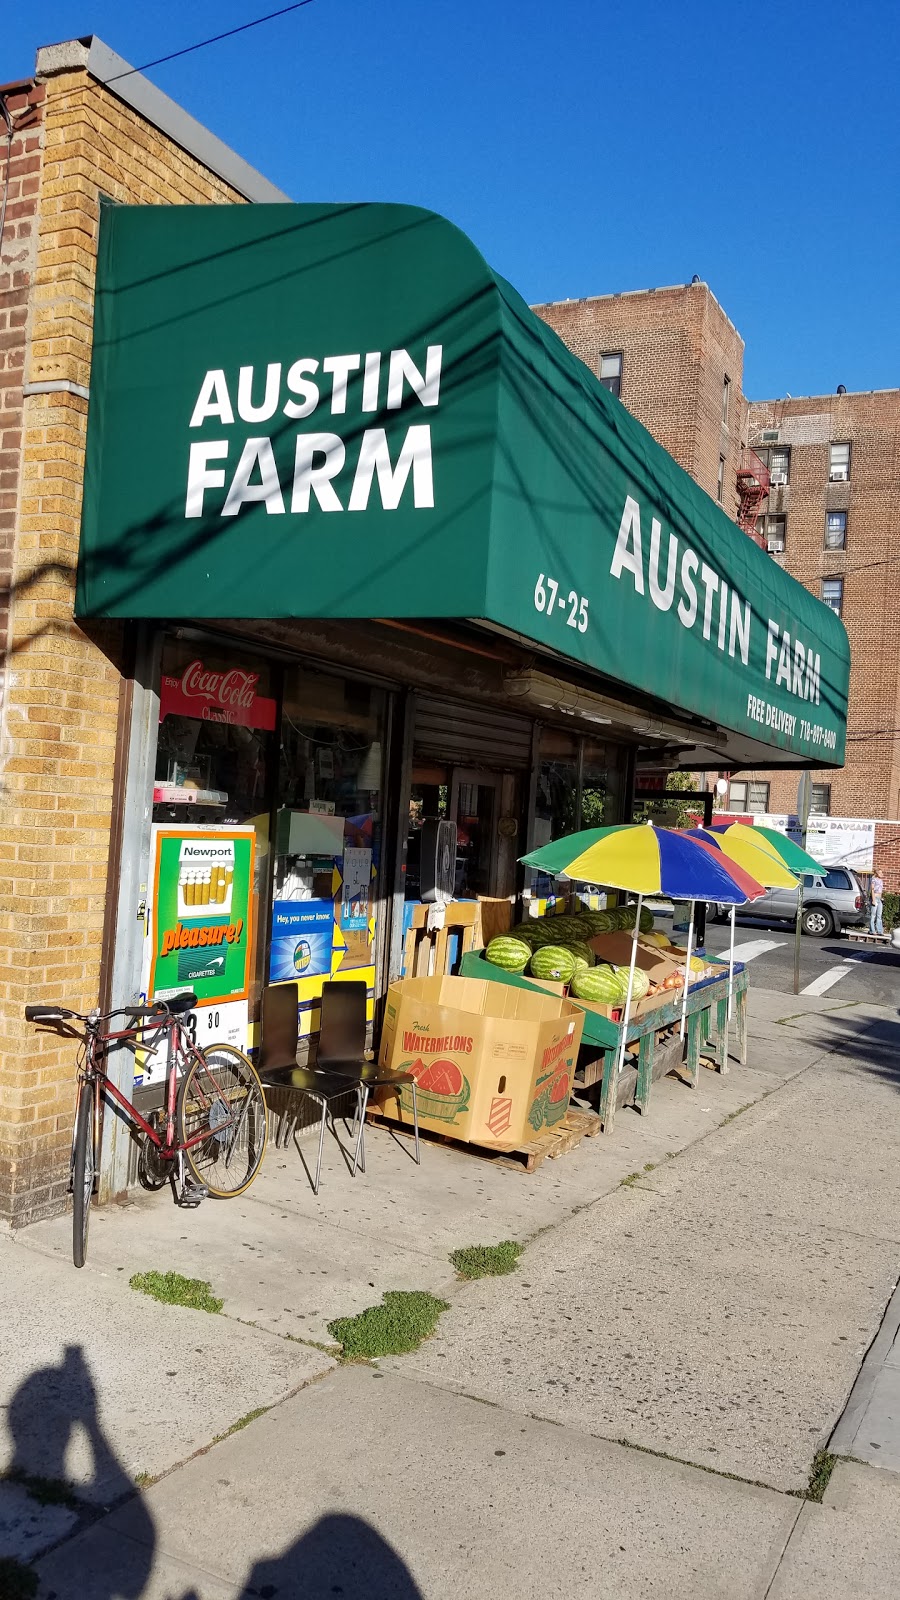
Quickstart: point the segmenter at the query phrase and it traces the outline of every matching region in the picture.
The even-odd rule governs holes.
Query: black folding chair
[[[262,998],[262,1035],[257,1067],[270,1107],[279,1117],[275,1138],[276,1148],[287,1146],[302,1112],[304,1099],[321,1107],[317,1160],[312,1188],[318,1195],[326,1124],[330,1112],[332,1130],[340,1143],[334,1123],[334,1103],[355,1092],[357,1125],[351,1175],[355,1177],[358,1164],[364,1172],[364,1153],[363,1134],[368,1091],[360,1072],[343,1071],[339,1074],[300,1067],[297,1063],[298,1024],[298,992],[296,982],[266,986]]]
[[[360,1080],[367,1093],[373,1089],[387,1087],[399,1090],[403,1087],[411,1088],[416,1163],[420,1164],[420,1151],[416,1081],[412,1073],[393,1070],[365,1059],[367,1023],[367,984],[362,981],[328,981],[323,984],[319,1041],[316,1062],[317,1070],[330,1075],[344,1075],[353,1081]],[[365,1170],[364,1135],[361,1151],[361,1168]]]

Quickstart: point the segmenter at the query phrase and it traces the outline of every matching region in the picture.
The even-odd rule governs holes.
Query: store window
[[[729,787],[729,809],[734,812],[753,813],[767,813],[769,808],[769,784],[764,782],[741,780],[733,780]]]
[[[160,685],[159,726],[153,799],[147,934],[143,987],[147,996],[164,998],[189,990],[197,994],[197,1036],[226,1040],[244,1049],[251,1043],[262,975],[268,871],[269,822],[275,778],[275,736],[277,704],[270,663],[246,650],[171,638],[164,642]],[[146,1067],[146,1082],[154,1079],[155,1066]]]
[[[376,930],[381,901],[383,798],[386,696],[379,688],[297,666],[286,669],[283,688],[281,754],[277,780],[272,901],[267,981],[298,983],[301,1036],[318,1031],[322,982],[331,977],[365,980],[374,999]]]
[[[597,827],[614,824],[623,820],[625,769],[626,752],[622,746],[586,737],[583,742],[581,805],[578,823],[579,828]]]
[[[534,842],[535,847],[575,831],[578,817],[578,774],[579,740],[577,736],[562,730],[546,727],[541,730],[540,751],[540,762],[536,792]]]

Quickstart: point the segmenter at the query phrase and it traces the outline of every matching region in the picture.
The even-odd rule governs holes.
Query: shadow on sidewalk
[[[7,1420],[13,1451],[7,1475],[24,1486],[38,1506],[56,1504],[70,1496],[73,1503],[86,1502],[104,1510],[135,1494],[135,1541],[123,1541],[124,1549],[114,1577],[99,1570],[83,1570],[78,1575],[78,1591],[96,1600],[137,1600],[144,1590],[152,1566],[155,1543],[155,1527],[133,1484],[110,1447],[100,1423],[98,1400],[94,1382],[80,1346],[68,1346],[59,1365],[40,1368],[21,1383],[9,1406]],[[70,1486],[66,1457],[80,1430],[86,1437],[92,1456],[93,1484]]]
[[[337,1513],[325,1516],[280,1556],[256,1562],[241,1593],[241,1600],[270,1600],[301,1596],[306,1600],[407,1600],[422,1600],[422,1595],[403,1560],[370,1524],[353,1515]],[[188,1594],[183,1600],[195,1600]]]
[[[854,1059],[861,1070],[872,1074],[900,1089],[900,1022],[889,1018],[861,1018],[850,1010],[845,1016],[832,1011],[829,1015],[827,1028],[822,1028],[814,1043],[834,1055]]]

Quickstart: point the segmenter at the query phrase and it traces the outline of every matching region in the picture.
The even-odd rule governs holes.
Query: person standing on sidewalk
[[[870,883],[870,909],[869,932],[880,936],[884,934],[883,921],[883,904],[884,884],[879,869],[873,865],[873,873]]]

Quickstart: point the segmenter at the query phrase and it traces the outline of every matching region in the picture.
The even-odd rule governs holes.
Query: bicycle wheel
[[[197,1183],[206,1187],[210,1195],[219,1198],[233,1197],[247,1189],[259,1170],[267,1143],[267,1111],[262,1087],[251,1061],[239,1050],[226,1044],[214,1044],[197,1053],[179,1088],[176,1121],[177,1143],[185,1147],[185,1160]]]
[[[73,1260],[76,1268],[82,1268],[85,1262],[95,1167],[93,1117],[94,1085],[85,1081],[81,1086],[78,1100],[72,1158],[73,1216]]]

